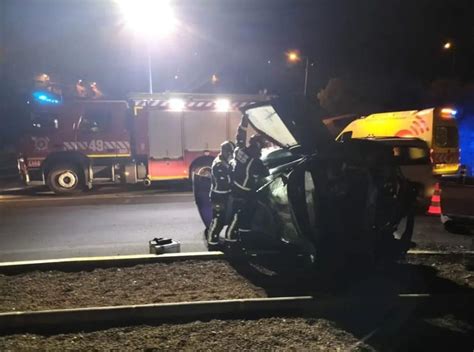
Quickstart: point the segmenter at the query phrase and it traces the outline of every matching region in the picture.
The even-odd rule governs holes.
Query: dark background
[[[325,86],[330,78],[343,77],[354,80],[394,80],[410,86],[415,85],[428,86],[434,80],[441,78],[459,78],[463,83],[473,79],[474,71],[471,63],[474,58],[474,1],[447,1],[437,0],[385,1],[257,0],[175,0],[174,7],[181,24],[177,31],[168,38],[152,42],[153,68],[156,90],[241,92],[253,93],[263,88],[280,93],[301,91],[303,83],[303,65],[288,65],[283,54],[290,49],[297,49],[312,59],[310,93],[314,95]],[[137,37],[125,28],[116,4],[113,0],[2,0],[1,56],[3,80],[29,80],[35,73],[46,72],[55,80],[72,83],[79,78],[97,82],[105,93],[112,97],[123,97],[128,91],[146,91],[146,39]],[[455,47],[450,51],[442,51],[442,44],[448,40],[452,41]],[[209,88],[212,73],[219,75],[220,83]],[[456,61],[453,72],[452,61],[453,53]]]
[[[154,91],[214,92],[219,93],[256,93],[263,88],[274,94],[302,93],[305,64],[288,64],[284,53],[294,48],[311,59],[308,96],[323,106],[330,115],[425,107],[437,104],[455,103],[468,117],[474,100],[474,75],[474,0],[350,0],[174,0],[173,4],[181,25],[169,38],[150,41],[153,63]],[[30,89],[35,73],[47,73],[53,81],[72,86],[78,79],[96,83],[107,98],[123,98],[131,91],[147,91],[147,41],[137,36],[125,27],[117,4],[112,0],[0,0],[0,20],[1,106],[5,106]],[[453,48],[447,52],[442,47],[447,40],[453,42]],[[217,84],[210,83],[212,73],[220,77]],[[1,113],[3,120],[13,118]]]

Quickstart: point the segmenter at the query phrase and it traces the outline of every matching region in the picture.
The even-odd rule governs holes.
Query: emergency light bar
[[[177,112],[182,111],[194,111],[237,112],[241,109],[257,102],[269,101],[274,96],[262,95],[226,94],[210,94],[198,93],[194,94],[186,93],[167,93],[160,93],[151,94],[141,93],[133,93],[129,95],[129,99],[133,101],[135,107],[151,108],[155,108],[159,110],[173,111]]]
[[[49,104],[59,104],[60,102],[60,100],[55,96],[49,93],[40,91],[37,91],[32,94],[32,95],[35,100],[36,101],[40,103]]]
[[[169,109],[172,111],[176,111],[177,112],[183,111],[183,110],[185,106],[185,101],[181,99],[178,99],[174,98],[176,99],[170,99],[168,102]]]
[[[457,110],[449,108],[444,108],[442,109],[441,110],[441,118],[446,119],[451,119],[456,117],[457,111]]]
[[[230,110],[231,106],[230,101],[227,99],[219,99],[215,101],[215,109],[220,112],[227,112]]]

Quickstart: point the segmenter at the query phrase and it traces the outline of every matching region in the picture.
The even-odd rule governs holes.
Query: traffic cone
[[[439,183],[436,183],[434,188],[434,192],[431,198],[431,203],[427,212],[428,215],[440,215],[441,213],[441,202],[440,204],[441,198],[441,193],[439,185]]]

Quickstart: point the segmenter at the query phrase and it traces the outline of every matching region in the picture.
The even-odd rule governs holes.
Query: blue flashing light
[[[39,103],[54,104],[59,104],[60,102],[60,100],[56,97],[52,95],[45,92],[37,91],[32,94],[36,101],[41,102]]]

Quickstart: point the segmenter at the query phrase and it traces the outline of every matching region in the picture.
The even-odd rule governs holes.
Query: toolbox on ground
[[[179,253],[180,251],[180,243],[171,239],[167,238],[155,238],[150,241],[149,242],[149,246],[150,254],[154,254],[175,253]]]

